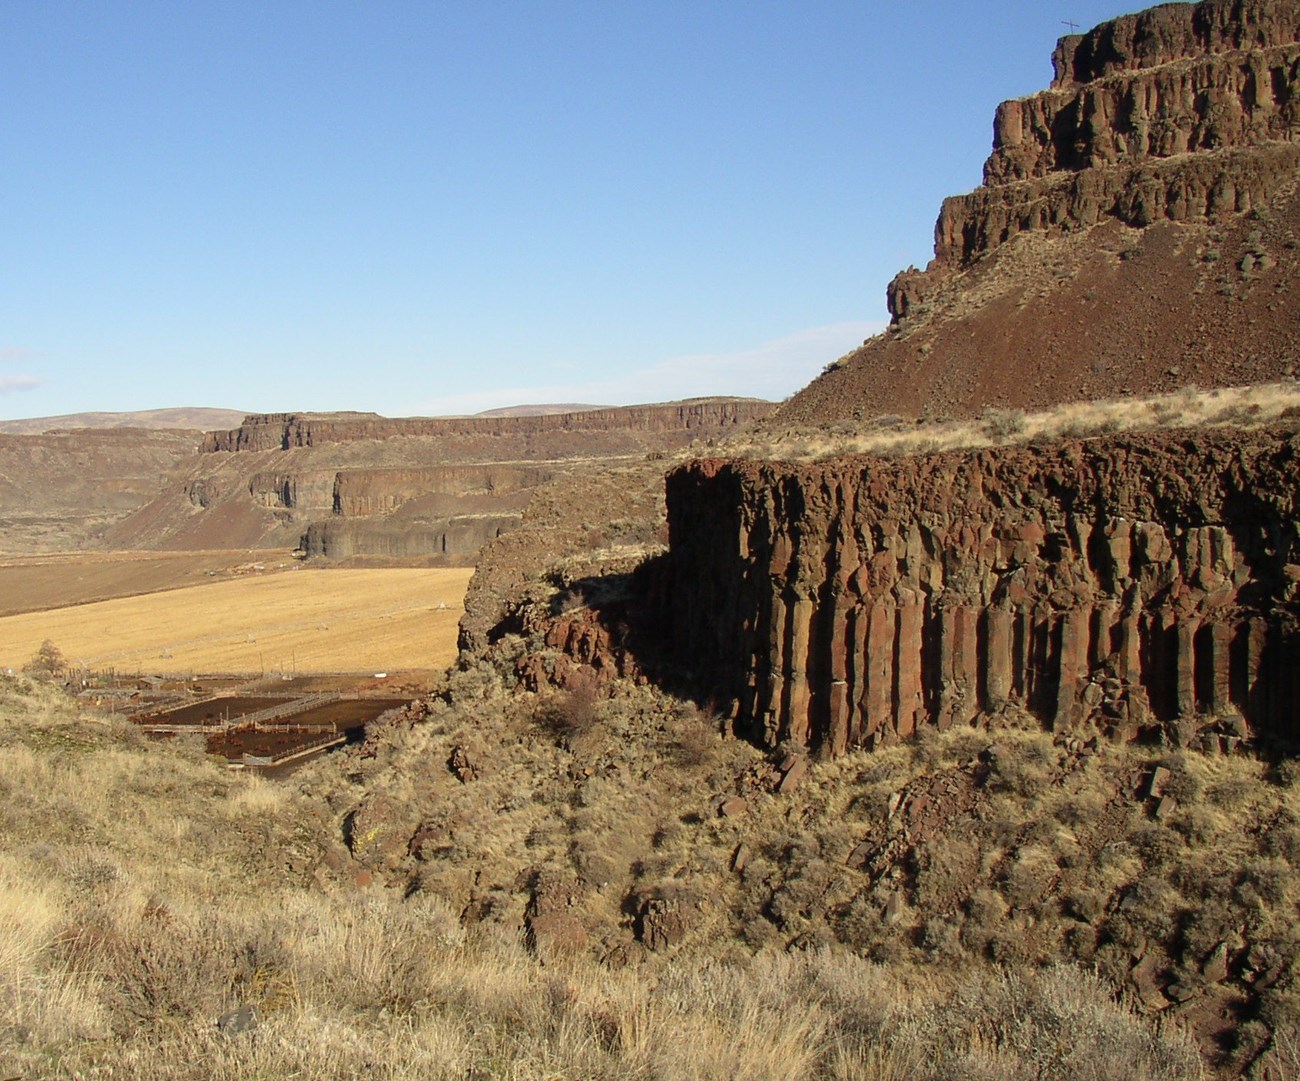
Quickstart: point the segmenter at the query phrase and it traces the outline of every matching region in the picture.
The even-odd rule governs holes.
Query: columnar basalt
[[[699,689],[733,714],[737,730],[772,746],[783,743],[838,752],[911,735],[921,726],[966,724],[1015,704],[1054,727],[1093,724],[1129,737],[1157,725],[1178,740],[1232,741],[1256,734],[1293,741],[1300,718],[1300,533],[1297,526],[1300,438],[1224,432],[1105,438],[1044,448],[991,449],[896,460],[852,458],[815,466],[701,460],[672,473],[667,484],[671,539],[668,625],[677,664],[690,668]]]
[[[549,481],[555,475],[552,468],[491,464],[414,469],[374,469],[341,471],[335,476],[332,498],[333,512],[344,517],[366,517],[388,514],[421,497],[433,495],[460,497],[475,495],[496,498],[527,491]]]

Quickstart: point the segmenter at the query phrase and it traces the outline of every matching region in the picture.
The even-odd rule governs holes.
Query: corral
[[[324,693],[265,696],[222,695],[167,708],[152,708],[132,715],[131,720],[153,735],[197,734],[203,736],[209,753],[223,756],[232,767],[278,768],[357,737],[369,721],[406,703],[404,698],[345,697],[328,692]]]

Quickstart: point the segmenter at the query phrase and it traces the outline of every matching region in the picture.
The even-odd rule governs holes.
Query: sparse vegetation
[[[1009,442],[1032,442],[1063,438],[1082,438],[1122,431],[1138,431],[1169,427],[1232,426],[1250,429],[1287,421],[1300,411],[1300,385],[1290,382],[1206,390],[1189,385],[1169,394],[1069,403],[1036,413],[990,408],[976,421],[940,420],[900,430],[894,416],[861,423],[854,432],[793,428],[741,437],[727,446],[728,453],[740,457],[803,461],[850,454],[900,455],[973,448]]]
[[[966,966],[953,973],[918,965],[889,968],[830,944],[803,952],[737,950],[726,935],[711,934],[692,949],[620,970],[596,965],[582,949],[541,964],[489,905],[474,920],[461,917],[451,878],[422,877],[413,889],[389,868],[364,887],[338,850],[336,809],[345,790],[322,765],[290,785],[231,775],[190,747],[150,745],[121,723],[80,720],[55,690],[12,678],[0,688],[0,764],[6,845],[0,857],[0,986],[9,1022],[0,1033],[0,1065],[12,1077],[319,1078],[703,1078],[806,1079],[980,1076],[1015,1078],[1200,1078],[1203,1067],[1186,1035],[1141,1019],[1094,975],[1067,965],[1014,973]],[[499,800],[522,779],[507,761],[495,775],[458,786],[480,806],[500,809],[465,826],[504,842],[536,799]],[[575,828],[600,831],[605,852],[630,834],[611,814],[645,805],[618,783],[598,792],[583,780]],[[448,706],[421,730],[392,731],[384,743],[412,767],[470,719]],[[698,847],[703,824],[671,823],[664,815],[687,790],[671,784],[648,829],[659,839],[663,871]],[[783,848],[805,886],[832,878],[834,840],[798,836]],[[545,813],[570,814],[553,774],[531,772],[538,795],[555,789]],[[600,707],[612,733],[641,722],[638,713]],[[546,860],[547,832],[537,820],[532,858]],[[665,738],[680,740],[696,720],[682,715]],[[481,858],[501,859],[467,838]],[[591,884],[583,908],[604,891]],[[813,806],[830,791],[816,785]],[[999,903],[986,899],[989,922]]]

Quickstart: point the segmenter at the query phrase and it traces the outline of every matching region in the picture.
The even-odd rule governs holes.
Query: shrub
[[[62,674],[66,666],[64,657],[61,650],[50,640],[46,639],[42,643],[38,650],[24,667],[24,672],[37,678],[53,679]]]
[[[1025,431],[1027,422],[1023,410],[1007,410],[990,408],[985,410],[981,417],[981,426],[986,435],[994,441],[1000,443]]]

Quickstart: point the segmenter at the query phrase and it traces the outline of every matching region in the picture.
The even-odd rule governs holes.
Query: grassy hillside
[[[1202,1068],[1186,1036],[1136,1017],[1097,976],[1073,967],[960,969],[877,963],[845,948],[737,950],[721,939],[620,969],[592,962],[582,950],[543,957],[508,925],[461,915],[455,894],[367,872],[338,844],[361,759],[321,763],[284,786],[229,773],[190,746],[149,744],[120,723],[76,715],[68,701],[49,688],[8,678],[0,682],[0,830],[0,993],[7,1023],[0,1029],[0,1075],[16,1078],[555,1078],[1078,1078],[1196,1078]],[[434,708],[418,741],[429,752],[471,713]],[[592,752],[571,726],[562,738],[588,750],[538,749],[543,756]],[[413,753],[408,778],[436,762]],[[490,723],[491,703],[471,710]],[[563,800],[545,812],[563,816]]]

